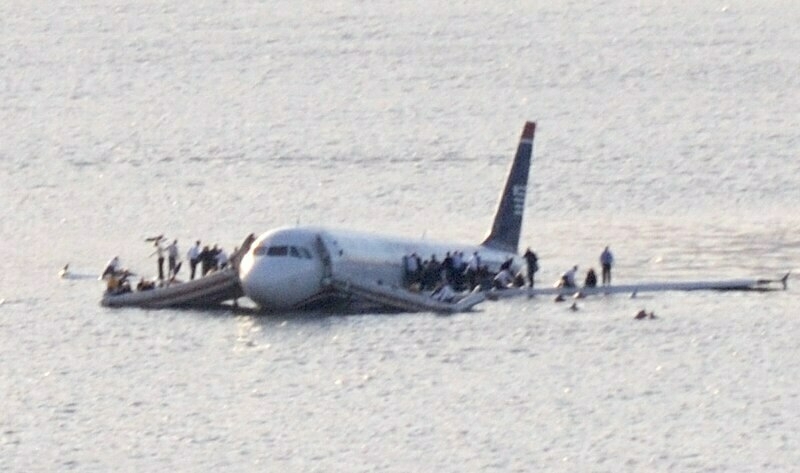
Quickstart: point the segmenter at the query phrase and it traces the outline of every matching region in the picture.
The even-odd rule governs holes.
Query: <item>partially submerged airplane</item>
[[[722,281],[671,282],[606,286],[593,288],[513,288],[497,291],[474,292],[452,301],[439,301],[424,292],[413,292],[405,286],[404,257],[415,253],[424,259],[434,254],[439,260],[448,252],[460,251],[467,255],[479,253],[482,265],[494,274],[510,259],[515,274],[521,264],[518,253],[536,124],[526,121],[488,236],[479,244],[435,241],[319,227],[281,227],[258,236],[250,235],[231,257],[229,267],[210,276],[151,290],[122,293],[105,293],[101,305],[112,307],[210,307],[245,295],[265,311],[276,312],[330,309],[346,312],[386,310],[405,311],[459,312],[468,310],[488,297],[493,299],[529,295],[581,295],[673,290],[771,290],[780,282],[785,290],[788,275],[780,279],[745,279]]]
[[[433,241],[317,227],[283,227],[265,233],[258,237],[241,260],[239,274],[244,293],[260,307],[269,311],[291,311],[327,307],[342,307],[360,310],[366,307],[383,306],[405,310],[426,310],[430,297],[411,293],[403,287],[404,270],[403,257],[415,253],[425,258],[435,254],[439,260],[448,252],[460,251],[467,255],[478,252],[482,263],[491,271],[497,271],[504,262],[517,256],[532,156],[535,122],[526,122],[488,236],[479,244]],[[470,302],[483,300],[483,296],[475,295]]]
[[[478,252],[482,266],[495,273],[503,263],[516,257],[522,224],[535,129],[535,122],[526,122],[488,236],[479,244],[435,241],[319,227],[281,227],[256,237],[250,235],[231,257],[231,265],[220,272],[195,280],[144,291],[106,292],[100,304],[110,307],[130,306],[152,308],[177,307],[208,307],[246,296],[267,312],[301,311],[320,308],[348,312],[371,310],[458,312],[464,311],[485,300],[486,294],[482,292],[462,294],[454,300],[440,301],[425,292],[413,292],[405,286],[404,257],[415,253],[424,259],[434,254],[440,261],[447,252],[459,251],[469,255]]]

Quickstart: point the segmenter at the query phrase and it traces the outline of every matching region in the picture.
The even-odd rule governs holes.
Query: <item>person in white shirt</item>
[[[173,278],[176,274],[177,270],[177,266],[179,255],[177,244],[177,238],[171,244],[167,246],[168,262],[169,278]]]
[[[216,267],[219,269],[223,269],[227,266],[228,260],[227,254],[225,252],[222,248],[219,248],[217,252],[215,257],[216,259]]]
[[[197,264],[199,263],[200,247],[201,241],[197,240],[194,246],[189,249],[187,253],[187,258],[190,264],[190,279],[193,280],[195,276]]]
[[[463,271],[464,269],[463,253],[459,251],[455,251],[457,252],[454,252],[452,257],[453,265],[455,271]]]
[[[474,289],[479,283],[478,277],[478,273],[480,268],[480,257],[477,251],[475,251],[467,262],[467,266],[465,272],[465,276],[470,289]]]
[[[563,287],[567,287],[571,288],[576,287],[576,274],[578,270],[578,266],[576,264],[573,268],[567,271],[562,275],[561,282]]]
[[[409,286],[419,281],[419,274],[420,270],[419,261],[418,257],[416,253],[411,253],[411,254],[403,256],[403,260],[405,280],[405,284]]]
[[[467,269],[471,271],[477,272],[479,268],[480,264],[480,258],[477,251],[475,251],[471,257],[468,262]]]

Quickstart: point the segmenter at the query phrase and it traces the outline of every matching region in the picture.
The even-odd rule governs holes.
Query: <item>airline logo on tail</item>
[[[524,213],[525,200],[526,194],[526,187],[521,185],[514,185],[512,190],[514,215],[517,216],[522,217]]]
[[[519,143],[516,155],[510,169],[506,184],[501,196],[491,231],[482,244],[487,247],[516,254],[518,247],[526,198],[529,171],[531,163],[535,128],[535,122],[526,122]]]

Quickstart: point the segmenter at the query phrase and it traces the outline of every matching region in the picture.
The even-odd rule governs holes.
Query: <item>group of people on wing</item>
[[[403,256],[404,279],[406,287],[416,291],[432,291],[432,295],[439,300],[449,301],[460,291],[471,291],[476,289],[487,290],[492,288],[501,289],[512,287],[520,287],[526,285],[526,277],[521,273],[513,273],[513,258],[508,259],[502,263],[496,272],[491,271],[488,266],[481,261],[480,254],[476,251],[467,259],[462,251],[447,252],[441,262],[434,253],[429,259],[422,260],[416,252]],[[528,266],[528,272],[527,283],[533,286],[533,275],[538,269],[537,257],[529,248],[525,256]]]
[[[523,255],[526,265],[525,276],[521,271],[513,275],[512,268],[513,259],[506,260],[500,267],[499,271],[494,277],[492,283],[492,288],[497,289],[504,289],[512,287],[523,287],[527,284],[529,288],[533,288],[535,283],[535,273],[539,271],[538,255],[528,247]]]
[[[437,258],[436,254],[432,254],[430,259],[423,260],[416,252],[403,256],[404,279],[406,287],[421,291],[430,291],[442,289],[446,286],[455,291],[472,290],[477,287],[490,286],[494,276],[482,262],[480,256],[476,250],[469,258],[465,259],[463,252],[459,251],[447,252],[441,261]]]
[[[536,274],[539,270],[539,260],[537,254],[528,247],[522,256],[525,261],[525,270],[514,273],[512,257],[502,263],[496,272],[491,272],[487,265],[483,264],[477,251],[472,254],[469,259],[465,259],[462,251],[448,252],[440,262],[434,253],[429,259],[422,260],[417,253],[411,253],[403,257],[404,278],[406,287],[419,291],[431,291],[434,297],[441,300],[452,300],[458,292],[468,290],[502,289],[526,286],[533,288]],[[611,285],[611,269],[614,263],[614,256],[607,245],[601,254],[599,259],[602,270],[602,285]],[[560,276],[557,286],[573,288],[578,287],[577,276],[578,266],[576,265]],[[583,283],[584,287],[596,287],[598,283],[598,276],[592,267],[587,272]]]
[[[155,249],[149,256],[156,256],[158,280],[158,286],[175,282],[182,265],[179,254],[177,238],[168,245],[164,246],[165,239],[162,234],[145,240],[153,243]],[[215,244],[210,248],[206,246],[201,247],[201,241],[197,240],[186,254],[190,269],[190,279],[194,280],[199,266],[201,277],[215,271],[228,267],[228,256],[226,252]],[[107,291],[115,295],[132,291],[128,278],[134,274],[126,269],[122,268],[119,257],[115,256],[107,264],[101,276],[107,283]],[[156,281],[151,281],[141,278],[136,287],[137,291],[152,289],[157,286]],[[166,259],[167,265],[167,272],[165,277],[164,264]]]
[[[614,263],[614,257],[607,245],[599,257],[602,270],[602,286],[611,285],[611,269]],[[561,277],[557,283],[557,287],[573,288],[577,287],[576,277],[577,277],[578,266],[576,265],[569,270],[563,273]],[[585,277],[583,286],[591,288],[597,286],[598,282],[594,268],[589,268]]]

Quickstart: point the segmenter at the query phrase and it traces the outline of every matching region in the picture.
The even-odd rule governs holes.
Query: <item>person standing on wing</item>
[[[600,256],[600,261],[602,268],[602,285],[611,285],[611,268],[614,262],[614,257],[607,245],[604,250]]]
[[[538,258],[536,254],[528,247],[526,251],[523,256],[526,261],[527,267],[527,274],[530,288],[534,288],[534,274],[539,270],[538,262]]]

